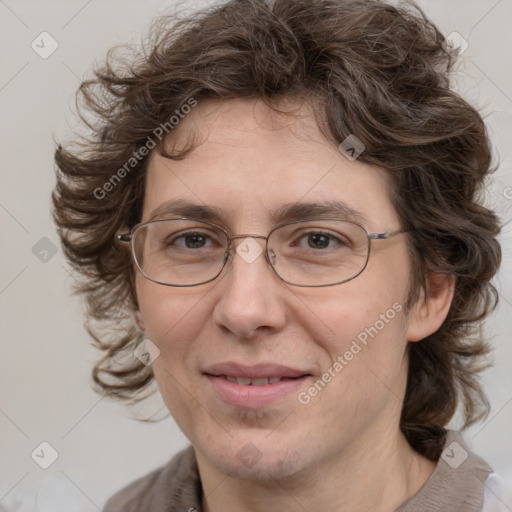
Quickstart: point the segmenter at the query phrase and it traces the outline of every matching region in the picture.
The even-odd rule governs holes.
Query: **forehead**
[[[242,99],[225,101],[215,100],[202,101],[184,117],[167,138],[168,150],[184,148],[192,135],[195,147],[183,160],[170,160],[154,151],[150,157],[147,170],[143,220],[166,214],[166,204],[177,202],[209,206],[227,221],[235,219],[245,222],[275,221],[275,214],[288,206],[306,203],[311,207],[316,204],[335,203],[360,216],[356,220],[368,219],[369,224],[383,218],[389,224],[396,222],[396,215],[390,201],[390,178],[384,170],[358,161],[349,161],[338,149],[336,144],[325,139],[315,120],[314,104],[287,98],[277,106],[294,113],[290,116],[272,110],[260,100]]]

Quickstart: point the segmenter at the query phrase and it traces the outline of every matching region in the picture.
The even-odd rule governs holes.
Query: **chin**
[[[211,465],[221,472],[233,478],[263,482],[268,482],[275,486],[275,480],[293,480],[300,476],[308,465],[304,457],[308,455],[305,451],[299,452],[296,447],[301,444],[292,442],[289,438],[287,444],[277,439],[273,443],[267,438],[268,432],[258,434],[243,436],[234,439],[230,437],[226,440],[226,444],[220,444],[216,446],[208,445],[204,448],[196,444],[195,448],[200,450]]]

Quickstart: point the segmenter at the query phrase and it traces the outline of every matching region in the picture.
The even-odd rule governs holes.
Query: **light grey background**
[[[69,294],[73,277],[69,275],[50,216],[50,193],[54,184],[53,137],[63,141],[77,124],[73,115],[74,93],[81,79],[89,75],[94,60],[101,61],[107,49],[118,42],[137,43],[150,19],[177,3],[160,1],[67,0],[46,1],[0,0],[1,65],[0,70],[1,152],[0,230],[2,234],[0,284],[1,329],[0,462],[0,498],[5,504],[47,478],[57,478],[95,511],[115,489],[164,462],[188,442],[170,418],[153,425],[130,419],[134,411],[103,399],[90,389],[90,370],[97,353],[91,348],[83,326],[82,304]],[[470,45],[459,60],[455,82],[459,91],[485,114],[501,166],[488,190],[487,202],[498,210],[505,222],[512,217],[512,61],[511,0],[448,1],[433,0],[419,3],[447,35],[456,30]],[[511,229],[508,225],[503,234],[504,264],[496,282],[501,294],[501,305],[485,327],[495,346],[496,365],[484,375],[492,405],[490,418],[466,432],[466,440],[500,473],[511,476],[512,460],[512,321],[512,276]],[[60,456],[48,469],[43,470],[31,459],[31,452],[44,440],[55,448]],[[58,48],[47,60],[40,57],[30,45],[45,30],[58,42]],[[44,236],[59,249],[43,263],[33,252],[34,245],[44,257]],[[158,397],[140,410],[142,414],[160,409]]]

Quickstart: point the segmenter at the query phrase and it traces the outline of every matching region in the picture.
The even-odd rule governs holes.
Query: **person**
[[[79,289],[88,303],[88,330],[103,355],[92,372],[97,387],[113,398],[132,401],[147,395],[155,381],[170,413],[191,444],[166,464],[114,494],[105,505],[105,512],[224,511],[466,511],[491,510],[493,468],[468,448],[460,432],[446,428],[459,410],[465,427],[487,416],[489,405],[478,378],[491,349],[479,333],[482,322],[496,306],[498,295],[491,281],[500,265],[499,219],[478,200],[492,168],[491,145],[481,115],[449,86],[457,52],[431,20],[413,3],[395,6],[375,0],[229,0],[177,20],[165,17],[155,23],[145,51],[128,58],[111,51],[104,65],[78,89],[83,119],[91,133],[77,145],[58,145],[55,157],[58,173],[53,198],[55,219],[67,259],[82,277]]]

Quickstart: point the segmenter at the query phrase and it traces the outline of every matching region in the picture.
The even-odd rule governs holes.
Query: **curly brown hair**
[[[479,196],[491,169],[491,145],[480,113],[450,88],[449,77],[456,57],[442,47],[445,37],[415,4],[396,7],[374,0],[232,0],[180,19],[162,17],[153,27],[145,50],[120,58],[117,48],[110,51],[103,66],[95,71],[95,78],[82,82],[77,95],[79,114],[92,133],[77,144],[56,149],[57,184],[53,194],[54,215],[67,259],[82,278],[76,290],[85,295],[88,311],[87,330],[104,354],[93,370],[93,379],[103,392],[122,399],[138,400],[154,388],[152,369],[133,357],[133,349],[144,337],[132,320],[137,305],[134,283],[134,267],[125,249],[116,242],[115,234],[140,222],[144,192],[148,142],[168,158],[183,159],[194,147],[192,141],[182,150],[169,154],[162,145],[170,137],[155,137],[155,129],[162,126],[188,102],[204,99],[259,98],[271,106],[280,98],[294,95],[318,103],[318,123],[327,139],[337,144],[352,133],[366,145],[360,160],[386,169],[393,179],[393,201],[404,228],[411,230],[410,251],[413,267],[410,303],[417,299],[431,269],[455,277],[455,291],[451,308],[442,328],[421,342],[409,344],[409,373],[400,426],[412,447],[433,461],[439,457],[446,434],[445,427],[460,405],[466,426],[488,415],[489,405],[477,377],[487,360],[489,349],[480,332],[481,322],[497,304],[498,294],[490,282],[500,265],[499,223],[495,213],[480,204]]]

